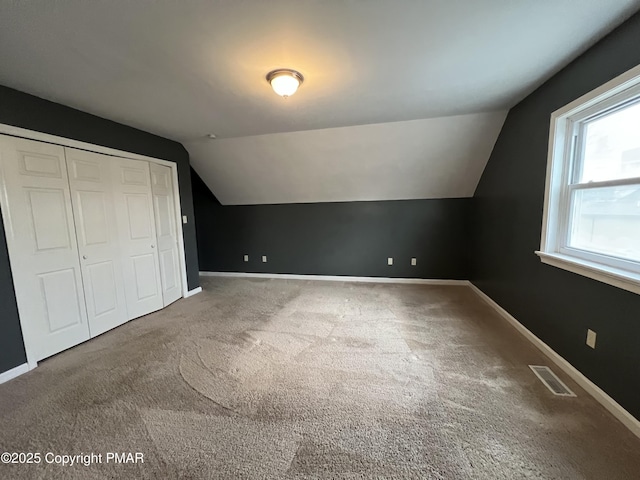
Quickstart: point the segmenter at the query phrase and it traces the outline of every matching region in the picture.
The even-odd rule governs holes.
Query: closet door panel
[[[159,262],[160,266],[163,301],[165,306],[182,297],[182,287],[179,260],[177,228],[173,182],[171,169],[165,166],[151,163],[150,165],[155,217]]]
[[[123,265],[129,318],[135,318],[162,308],[163,304],[156,240],[155,223],[152,201],[149,162],[119,158],[114,158],[112,165],[116,210],[120,236],[120,243],[123,253]]]
[[[45,310],[48,332],[52,334],[63,332],[76,326],[82,326],[83,321],[82,306],[78,300],[77,293],[79,289],[77,282],[77,275],[74,268],[67,268],[53,271],[36,275],[40,284],[42,297],[46,306]],[[83,333],[81,341],[86,340],[83,329]]]
[[[39,142],[0,135],[0,161],[3,196],[3,218],[7,239],[17,302],[26,346],[30,360],[40,360],[89,339],[89,332],[71,198],[63,147]]]
[[[86,267],[87,276],[86,280],[91,285],[92,303],[91,315],[96,319],[104,318],[105,315],[115,312],[122,303],[121,299],[118,294],[120,289],[116,280],[116,276],[114,270],[114,262],[109,261],[94,263]],[[126,313],[125,309],[121,309],[124,315],[120,319],[120,323],[126,321]],[[96,330],[95,326],[90,324],[90,328],[92,332]]]
[[[92,337],[103,333],[122,324],[128,320],[122,263],[115,209],[111,164],[111,157],[104,155],[74,149],[66,148],[66,153],[70,185],[72,193],[77,238],[79,247],[90,331]]]

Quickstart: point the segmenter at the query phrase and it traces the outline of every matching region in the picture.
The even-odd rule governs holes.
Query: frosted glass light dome
[[[294,94],[297,90],[299,86],[303,81],[303,77],[300,73],[293,70],[276,70],[271,72],[267,75],[267,79],[276,94],[286,98]]]

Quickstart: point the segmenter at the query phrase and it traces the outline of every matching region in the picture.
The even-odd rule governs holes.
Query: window
[[[640,294],[640,66],[626,73],[554,113],[551,118],[549,156],[541,248],[537,253],[543,262],[635,292]]]

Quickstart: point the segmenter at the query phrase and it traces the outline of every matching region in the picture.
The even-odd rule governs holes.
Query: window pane
[[[586,124],[585,131],[585,150],[579,183],[586,183],[592,181],[602,181],[627,178],[640,177],[640,101],[627,107]]]
[[[572,218],[568,246],[635,261],[640,261],[640,184],[629,186],[596,188],[575,191],[572,201]]]

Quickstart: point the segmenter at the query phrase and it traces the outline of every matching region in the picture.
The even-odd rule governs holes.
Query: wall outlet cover
[[[248,262],[249,260],[249,255],[244,255],[244,262]]]
[[[187,216],[185,215],[183,215],[182,218],[183,224],[187,224],[188,222]]]
[[[411,258],[411,264],[412,266],[416,266],[417,264],[417,258]]]
[[[594,349],[596,348],[596,336],[597,336],[596,332],[588,328],[587,333],[586,344],[590,347]]]
[[[267,256],[263,255],[262,257],[262,261],[263,263],[267,263]]]
[[[393,259],[394,258],[390,257],[388,259],[388,265],[391,265],[389,266],[393,265]]]

